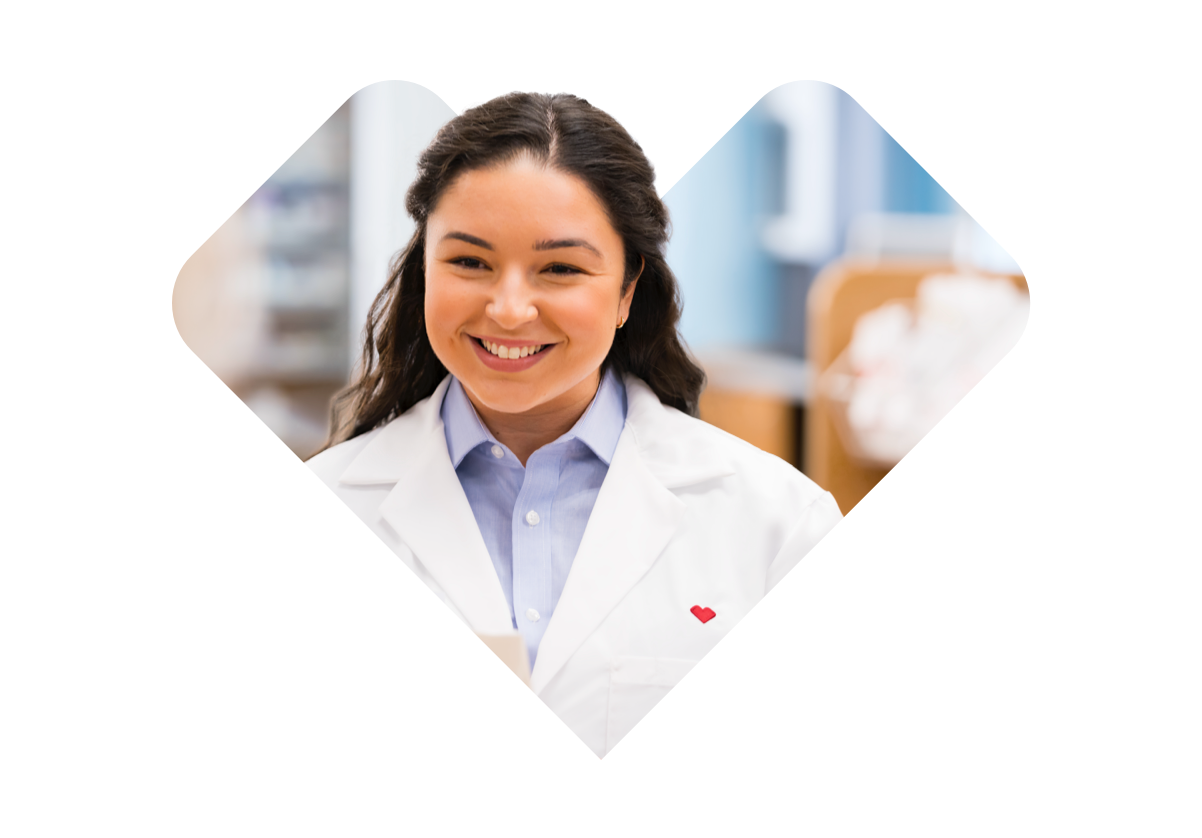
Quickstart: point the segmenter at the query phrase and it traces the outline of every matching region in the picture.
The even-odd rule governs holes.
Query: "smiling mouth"
[[[546,348],[549,344],[534,344],[523,346],[514,346],[510,347],[485,341],[479,338],[473,338],[477,343],[494,356],[503,359],[515,359],[524,358],[538,353]]]

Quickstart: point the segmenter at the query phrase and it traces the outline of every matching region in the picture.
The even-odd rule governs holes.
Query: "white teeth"
[[[483,345],[487,348],[490,353],[502,359],[514,359],[523,358],[541,351],[545,345],[537,345],[518,347],[509,347],[493,343],[486,341],[482,341]]]

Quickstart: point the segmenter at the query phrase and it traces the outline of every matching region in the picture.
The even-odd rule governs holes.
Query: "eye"
[[[449,260],[450,264],[456,265],[471,270],[482,269],[488,267],[481,261],[473,257],[464,256],[454,258]]]
[[[547,267],[546,271],[554,275],[563,276],[570,276],[582,273],[579,269],[562,263],[556,263]]]

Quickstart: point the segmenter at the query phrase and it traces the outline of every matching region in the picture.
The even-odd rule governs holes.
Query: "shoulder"
[[[432,434],[442,435],[442,422],[438,412],[451,378],[448,374],[436,388],[432,395],[420,401],[399,416],[372,430],[325,450],[310,458],[306,463],[327,485],[337,489],[341,478],[358,485],[395,483],[407,462],[429,442]]]
[[[748,555],[757,555],[765,560],[766,589],[770,589],[843,518],[834,497],[787,462],[709,424],[659,403],[652,393],[653,403],[644,399],[639,411],[627,420],[645,467],[692,512],[694,537],[703,545],[719,543],[733,531],[739,532]]]
[[[722,429],[670,407],[663,406],[664,410],[670,412],[668,420],[674,427],[675,434],[687,443],[694,456],[709,456],[720,455],[729,461],[737,473],[759,481],[766,481],[769,486],[793,486],[804,494],[816,496],[826,492],[791,464],[773,454],[769,453]]]
[[[755,499],[778,499],[793,507],[828,496],[826,492],[792,465],[723,430],[661,403],[644,383],[629,376],[626,382],[631,408],[627,416],[642,457],[654,471],[660,471],[673,483],[702,478],[707,474],[724,479],[732,489]]]
[[[324,450],[307,460],[306,464],[323,482],[335,488],[340,477],[357,457],[386,426],[382,426]]]

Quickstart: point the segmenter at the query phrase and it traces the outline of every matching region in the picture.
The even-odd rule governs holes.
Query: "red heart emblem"
[[[690,610],[692,614],[704,624],[716,616],[716,614],[711,608],[707,607],[703,608],[699,605],[695,605]]]

